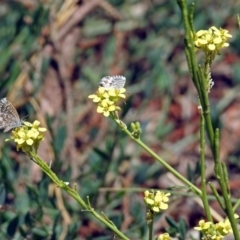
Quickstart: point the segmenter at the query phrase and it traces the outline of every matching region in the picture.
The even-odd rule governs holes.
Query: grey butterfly
[[[119,89],[124,87],[126,80],[127,79],[123,76],[117,75],[115,76],[106,76],[102,78],[99,84],[99,86],[101,86],[105,88],[107,90],[111,88],[115,89]]]
[[[3,128],[4,128],[4,132],[6,132],[14,128],[21,127],[21,125],[22,121],[21,121],[19,116],[16,110],[12,104],[7,98],[4,98],[0,100],[0,129]]]

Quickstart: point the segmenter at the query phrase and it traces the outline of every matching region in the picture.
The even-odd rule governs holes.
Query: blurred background
[[[171,228],[173,233],[180,225],[190,229],[197,224],[203,213],[202,208],[181,183],[123,133],[112,121],[96,112],[96,106],[87,96],[96,92],[100,78],[109,75],[124,75],[126,79],[127,99],[123,104],[120,118],[127,124],[136,121],[140,122],[143,130],[141,138],[146,144],[176,169],[194,183],[200,186],[198,161],[199,157],[198,130],[199,124],[198,101],[194,87],[190,79],[184,52],[184,34],[181,14],[176,1],[160,0],[70,0],[66,1],[36,0],[0,1],[0,98],[7,97],[17,109],[21,118],[27,116],[27,120],[31,122],[37,119],[48,129],[45,140],[41,145],[39,153],[43,160],[50,164],[54,172],[64,181],[70,182],[71,187],[76,182],[79,193],[84,199],[89,196],[92,207],[107,216],[131,239],[145,239],[147,232],[143,194],[144,189],[168,189],[173,193],[169,209],[157,217],[154,229],[156,235],[170,228],[165,217],[169,215],[176,224],[176,229]],[[4,142],[10,133],[0,133],[0,239],[88,239],[105,240],[114,238],[114,234],[80,207],[76,202],[55,186],[25,154],[16,151],[13,144]],[[215,84],[210,93],[214,126],[221,128],[221,159],[228,165],[231,188],[235,197],[239,197],[240,139],[240,34],[236,14],[240,14],[240,0],[224,1],[203,0],[196,3],[194,21],[196,31],[214,26],[225,28],[232,34],[230,45],[212,64],[212,77]],[[207,175],[209,181],[214,182],[212,154],[206,145]],[[211,201],[211,207],[216,210],[215,220],[224,216],[215,201]],[[199,54],[199,63],[203,63],[203,56]]]

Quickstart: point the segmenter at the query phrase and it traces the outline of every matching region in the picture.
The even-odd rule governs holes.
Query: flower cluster
[[[201,30],[199,31],[194,35],[194,39],[195,45],[197,49],[201,49],[206,55],[206,56],[210,57],[211,61],[213,60],[216,54],[219,54],[221,48],[228,47],[230,43],[227,43],[228,38],[232,37],[233,36],[228,33],[228,30],[222,28],[218,29],[214,26],[213,26],[206,30]]]
[[[153,213],[157,213],[161,211],[161,210],[165,210],[168,208],[168,204],[167,203],[169,200],[170,193],[165,193],[160,191],[156,191],[156,194],[153,190],[149,191],[148,190],[144,192],[144,201],[147,206]]]
[[[94,102],[98,104],[97,112],[100,113],[101,113],[106,117],[108,117],[112,112],[119,111],[120,109],[120,107],[116,105],[118,101],[122,98],[125,98],[125,94],[124,94],[126,90],[125,88],[115,89],[113,88],[107,89],[103,87],[99,87],[98,92],[97,90],[96,94],[90,95],[87,97],[93,99],[93,103]]]
[[[12,134],[11,139],[6,139],[6,141],[8,141],[12,139],[15,143],[16,141],[17,147],[16,145],[17,150],[22,149],[23,152],[33,151],[37,151],[38,148],[40,143],[44,138],[43,132],[47,131],[47,129],[40,127],[40,122],[36,120],[32,123],[27,122],[23,122],[24,125],[21,127],[17,128],[11,132],[13,133]]]
[[[227,234],[232,233],[232,230],[231,225],[228,218],[224,220],[215,224],[211,222],[205,222],[204,220],[200,220],[199,222],[199,226],[194,228],[196,230],[200,231],[203,235],[202,240],[222,240]],[[236,215],[235,218],[237,218],[240,216]]]

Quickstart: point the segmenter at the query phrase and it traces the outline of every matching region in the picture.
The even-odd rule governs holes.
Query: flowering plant
[[[126,98],[125,94],[126,90],[125,88],[115,89],[114,88],[106,89],[103,87],[99,87],[98,92],[97,90],[96,94],[89,95],[89,98],[94,100],[92,101],[98,104],[97,111],[98,113],[102,113],[105,117],[108,117],[109,115],[121,110],[121,108],[117,105],[120,100]]]
[[[21,150],[20,149],[24,152],[27,152],[32,150],[36,152],[38,148],[40,143],[44,138],[44,137],[43,133],[47,131],[47,129],[42,127],[40,127],[40,122],[37,120],[36,119],[33,123],[25,122],[23,122],[23,126],[12,131],[12,134],[11,139],[6,139],[6,141],[13,140],[16,144],[17,151]]]
[[[239,234],[234,213],[240,202],[233,206],[231,202],[231,197],[230,186],[227,175],[226,166],[220,161],[219,154],[219,129],[215,129],[210,116],[210,107],[208,96],[214,83],[211,76],[211,65],[217,55],[225,48],[229,46],[228,40],[232,37],[227,30],[213,26],[206,30],[201,30],[196,32],[193,28],[192,17],[188,10],[185,0],[178,0],[179,5],[183,15],[185,30],[185,38],[186,42],[185,47],[188,65],[190,74],[197,91],[197,96],[199,100],[200,136],[200,157],[201,179],[201,187],[199,188],[173,168],[168,162],[160,157],[141,140],[142,129],[139,121],[126,124],[119,116],[122,101],[126,99],[125,88],[108,87],[100,86],[94,94],[88,96],[96,105],[96,112],[107,118],[111,118],[122,131],[137,144],[142,148],[154,159],[181,181],[193,194],[201,200],[204,210],[206,216],[206,220],[201,219],[195,229],[202,234],[202,240],[208,240],[213,239],[220,240],[229,234],[233,233],[236,240],[240,240]],[[12,131],[12,137],[6,141],[12,140],[16,145],[17,151],[22,151],[28,155],[33,162],[35,162],[58,187],[64,190],[77,201],[82,208],[111,229],[120,239],[128,240],[129,238],[121,231],[116,226],[105,214],[98,214],[90,203],[89,196],[84,201],[81,197],[75,185],[72,188],[70,183],[61,180],[53,171],[50,163],[49,165],[38,156],[37,151],[47,129],[40,126],[40,122],[36,119],[33,123],[27,122],[23,122],[22,126],[18,127]],[[205,126],[207,132],[215,166],[215,174],[222,192],[222,196],[220,196],[213,185],[209,184],[216,199],[226,215],[224,220],[215,223],[212,216],[207,194],[205,167]],[[153,228],[155,216],[166,211],[171,203],[171,199],[172,193],[158,190],[145,190],[142,199],[145,204],[146,210],[146,225],[148,225],[148,239],[153,240]],[[169,231],[161,234],[155,237],[156,240],[170,240],[174,234]],[[204,66],[197,64],[196,56],[197,52],[203,51],[204,59]],[[119,79],[106,77],[105,81]],[[19,125],[21,124],[19,119]]]

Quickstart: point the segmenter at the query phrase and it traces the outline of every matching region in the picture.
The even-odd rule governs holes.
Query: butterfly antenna
[[[21,119],[21,123],[22,122],[29,116],[27,115]]]

